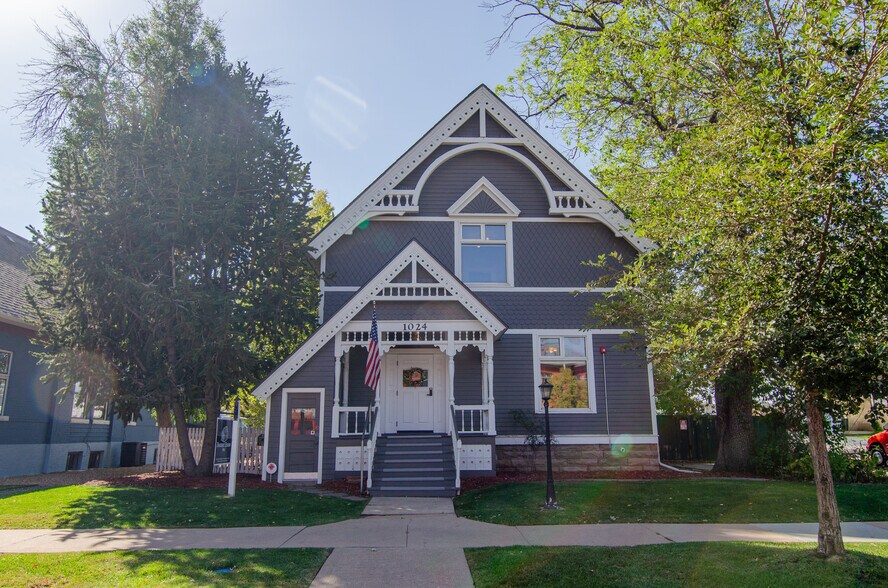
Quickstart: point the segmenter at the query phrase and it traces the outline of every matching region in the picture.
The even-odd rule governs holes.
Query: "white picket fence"
[[[258,436],[262,433],[261,429],[242,428],[241,432],[238,462],[238,473],[253,474],[261,474],[262,468],[262,448],[258,444]],[[178,439],[175,428],[159,428],[159,444],[155,471],[182,470],[183,468]],[[201,451],[204,435],[204,428],[189,428],[189,440],[196,460],[200,459]],[[214,465],[214,473],[227,473],[229,469],[229,464]]]

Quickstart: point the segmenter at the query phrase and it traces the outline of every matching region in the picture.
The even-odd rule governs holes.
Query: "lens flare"
[[[632,438],[628,435],[624,434],[616,437],[613,441],[611,447],[611,456],[617,458],[625,458],[629,456],[632,450],[633,445],[630,440]]]

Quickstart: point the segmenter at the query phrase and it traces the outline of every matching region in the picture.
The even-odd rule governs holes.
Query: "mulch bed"
[[[204,477],[188,477],[183,472],[167,471],[146,473],[105,480],[92,480],[84,485],[99,486],[149,488],[220,489],[227,489],[228,483],[228,474],[216,474]],[[263,482],[260,476],[255,475],[239,474],[237,478],[237,489],[262,489],[287,490],[286,486],[271,482]]]

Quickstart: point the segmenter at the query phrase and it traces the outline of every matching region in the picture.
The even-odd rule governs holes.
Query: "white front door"
[[[425,354],[421,355],[399,354],[396,363],[396,430],[401,431],[434,431],[435,409],[435,383],[434,356]]]

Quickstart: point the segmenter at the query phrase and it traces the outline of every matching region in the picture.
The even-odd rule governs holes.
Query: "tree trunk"
[[[819,525],[817,554],[824,557],[841,556],[845,555],[839,512],[836,498],[823,423],[823,414],[815,399],[809,396],[806,402],[806,413],[808,424],[809,448],[812,460],[818,507],[818,517]]]
[[[173,426],[172,416],[169,404],[161,404],[155,407],[157,419],[157,426],[161,428],[169,428]]]
[[[215,447],[217,419],[220,413],[220,403],[216,399],[216,395],[207,393],[204,400],[204,405],[206,417],[205,430],[200,461],[197,465],[198,475],[205,476],[211,475],[213,470]],[[237,450],[233,446],[232,451]]]
[[[172,406],[175,417],[175,426],[180,449],[180,453],[182,460],[184,473],[189,477],[198,476],[198,471],[188,433],[187,418],[185,414],[184,408],[178,400],[173,400]]]
[[[747,362],[742,362],[714,382],[717,424],[719,428],[719,442],[717,456],[713,470],[727,472],[745,472],[750,470],[750,461],[754,440],[754,433],[752,421],[753,395],[753,379],[752,366]]]

